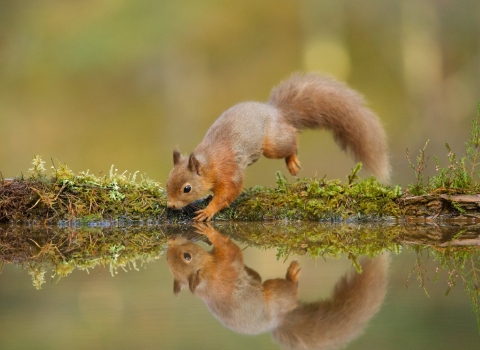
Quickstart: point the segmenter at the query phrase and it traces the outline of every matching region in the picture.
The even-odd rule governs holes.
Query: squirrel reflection
[[[254,270],[244,265],[242,250],[226,236],[221,234],[208,224],[195,224],[198,232],[207,236],[214,246],[210,252],[182,237],[169,238],[166,263],[174,277],[174,292],[176,296],[183,287],[188,286],[191,292],[203,299],[213,315],[227,327],[237,332],[245,334],[256,334],[270,331],[277,342],[290,349],[334,349],[344,346],[358,336],[369,320],[379,309],[386,293],[388,256],[384,254],[372,260],[364,259],[361,263],[363,272],[359,275],[355,270],[343,277],[337,282],[331,299],[307,303],[297,301],[298,280],[300,273],[300,265],[293,260],[287,269],[285,278],[270,279],[262,282],[260,275]]]

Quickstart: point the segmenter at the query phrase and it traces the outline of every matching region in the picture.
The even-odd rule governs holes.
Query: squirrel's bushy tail
[[[336,284],[332,298],[322,301],[302,304],[287,314],[283,323],[272,332],[273,338],[287,349],[336,349],[346,345],[361,333],[371,318],[379,309],[385,297],[387,284],[387,270],[389,262],[389,256],[385,253],[372,260],[366,258],[361,262],[363,273],[353,271],[345,276]]]
[[[345,84],[330,78],[316,74],[309,74],[296,74],[280,84],[273,89],[268,103],[279,109],[288,123],[298,129],[310,128],[314,129],[321,128],[332,131],[335,140],[343,150],[349,151],[382,181],[389,182],[390,168],[387,153],[386,134],[377,116],[366,106],[362,95],[351,89]]]

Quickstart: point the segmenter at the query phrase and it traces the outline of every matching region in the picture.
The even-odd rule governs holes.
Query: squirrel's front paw
[[[207,208],[205,209],[199,210],[195,212],[196,216],[194,218],[195,221],[210,221],[215,213],[211,213]]]
[[[207,235],[211,233],[212,232],[216,232],[216,230],[215,230],[210,222],[196,222],[191,225],[195,228],[196,232],[200,234]]]

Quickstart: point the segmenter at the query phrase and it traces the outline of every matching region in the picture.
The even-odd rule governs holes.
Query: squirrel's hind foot
[[[291,281],[295,283],[298,283],[298,279],[300,275],[301,268],[299,264],[296,260],[293,260],[287,270],[286,276],[286,280]]]
[[[285,158],[286,165],[291,175],[296,176],[300,169],[301,169],[300,162],[296,154],[294,154]]]

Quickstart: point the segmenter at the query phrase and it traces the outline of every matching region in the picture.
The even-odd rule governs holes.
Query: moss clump
[[[37,155],[33,160],[33,166],[29,171],[29,176],[11,180],[0,180],[0,221],[23,222],[64,223],[81,223],[106,220],[137,220],[153,218],[165,211],[166,203],[165,191],[158,183],[143,175],[137,182],[137,173],[129,174],[124,173],[120,174],[112,167],[108,176],[96,176],[88,172],[74,173],[64,164],[52,165],[53,174],[47,177],[43,161]]]
[[[402,212],[393,200],[401,195],[401,187],[390,188],[381,184],[373,177],[354,182],[343,184],[338,180],[312,179],[304,179],[289,183],[283,176],[277,173],[277,187],[273,189],[257,187],[244,191],[230,208],[217,215],[218,219],[231,219],[243,221],[282,220],[286,219],[291,220],[362,221],[384,219],[390,217],[398,217]]]

